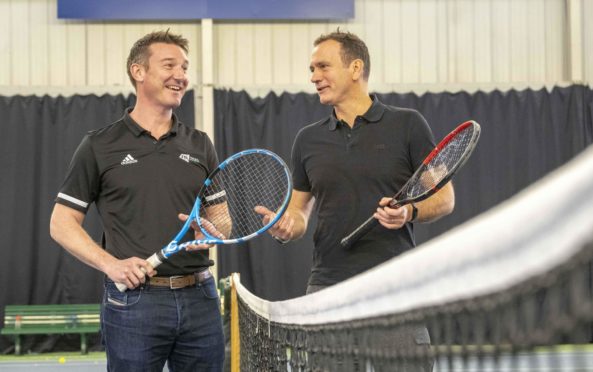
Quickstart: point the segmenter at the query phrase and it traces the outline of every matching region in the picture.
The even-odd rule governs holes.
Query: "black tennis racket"
[[[431,152],[412,176],[390,201],[389,206],[393,208],[397,208],[407,204],[418,202],[428,198],[442,188],[466,162],[474,150],[480,135],[480,125],[474,121],[468,121],[460,125],[445,137]],[[342,240],[341,244],[344,248],[348,249],[357,241],[380,223],[372,216]]]
[[[234,154],[223,162],[208,176],[199,192],[189,217],[176,237],[165,247],[146,260],[155,268],[172,255],[192,244],[232,244],[244,242],[262,234],[275,224],[286,210],[292,191],[292,183],[289,169],[281,158],[271,151],[260,149],[250,149]],[[191,221],[195,221],[206,238],[180,243],[191,227]],[[276,213],[275,217],[263,226],[261,215],[255,212],[255,206],[262,206]],[[116,283],[117,288],[122,292],[128,289],[123,283]]]

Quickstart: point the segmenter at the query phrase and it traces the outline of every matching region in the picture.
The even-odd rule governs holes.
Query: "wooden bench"
[[[88,351],[87,346],[87,334],[91,334],[98,333],[100,329],[100,304],[60,304],[56,305],[7,305],[5,308],[4,327],[0,332],[3,335],[12,335],[15,339],[15,355],[21,354],[21,335],[46,334],[80,334],[81,340],[81,353],[85,355]]]

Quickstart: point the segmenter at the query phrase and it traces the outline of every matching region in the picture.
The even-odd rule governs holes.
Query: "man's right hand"
[[[157,273],[153,267],[145,260],[136,257],[120,260],[116,260],[109,265],[105,273],[113,282],[125,284],[127,288],[132,289],[137,287],[145,282],[147,276],[152,277]]]
[[[284,214],[268,231],[271,235],[284,241],[290,241],[293,237],[293,232],[295,221],[290,214],[288,210]],[[263,226],[267,224],[276,217],[276,213],[271,211],[265,207],[261,206],[255,206],[255,212],[263,216],[262,222]]]

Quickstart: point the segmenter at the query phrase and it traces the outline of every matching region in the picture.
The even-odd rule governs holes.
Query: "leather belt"
[[[184,288],[189,286],[193,286],[197,283],[201,283],[212,277],[212,274],[209,269],[192,274],[166,277],[152,277],[148,279],[147,284],[151,286],[163,287],[167,287],[171,289],[177,289]]]

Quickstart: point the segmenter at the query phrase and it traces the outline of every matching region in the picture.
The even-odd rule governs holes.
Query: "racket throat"
[[[398,200],[394,199],[393,198],[391,202],[390,200],[389,206],[390,208],[394,208],[395,209],[400,207],[404,204],[401,204]]]
[[[153,268],[155,268],[161,264],[166,260],[166,257],[161,253],[163,252],[159,251],[148,258],[147,260]]]

